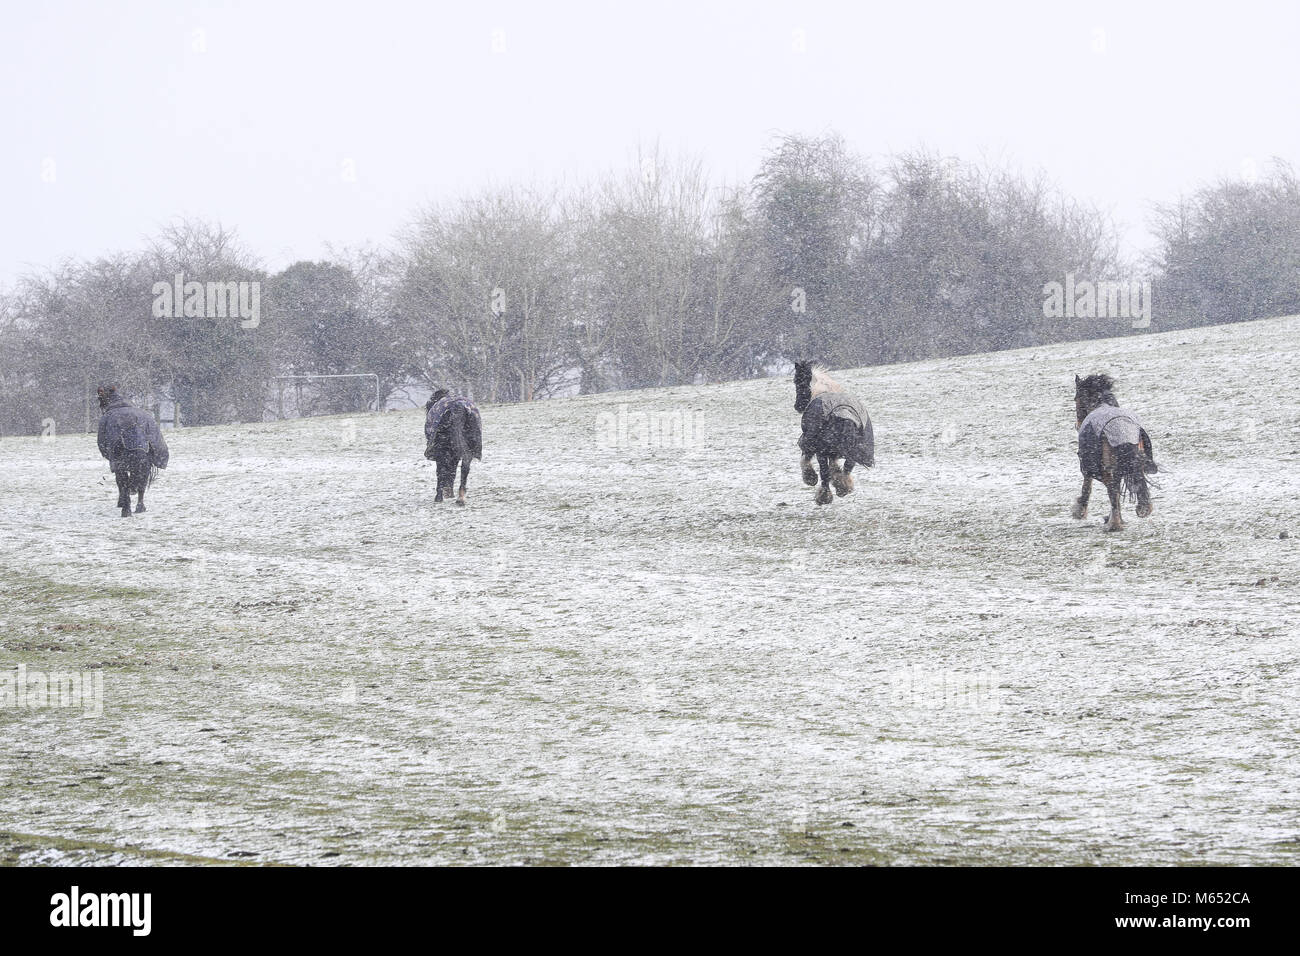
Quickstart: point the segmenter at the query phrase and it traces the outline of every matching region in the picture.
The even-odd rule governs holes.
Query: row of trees
[[[1044,285],[1071,274],[1097,281],[1149,276],[1155,282],[1156,329],[1300,312],[1300,191],[1291,168],[1281,165],[1259,183],[1223,182],[1156,211],[1157,254],[1143,265],[1121,261],[1114,225],[1104,214],[1061,195],[1044,180],[917,152],[874,168],[836,137],[783,137],[774,142],[750,185],[730,188],[712,183],[700,163],[644,154],[632,170],[576,191],[504,188],[424,210],[388,249],[341,250],[324,262],[298,262],[273,275],[227,229],[204,223],[176,223],[140,252],[113,255],[26,277],[0,299],[0,433],[33,433],[51,418],[63,427],[91,427],[94,384],[111,379],[147,402],[174,402],[185,425],[256,420],[285,411],[281,376],[375,373],[385,402],[405,387],[446,383],[485,401],[532,400],[575,389],[583,392],[752,377],[799,356],[848,367],[1126,333],[1129,325],[1106,320],[1044,318]],[[227,318],[181,318],[158,314],[154,286],[179,274],[198,281],[259,282],[261,313],[255,326]],[[372,383],[346,380],[332,388],[293,386],[289,407],[296,415],[356,411],[374,394]]]
[[[1159,246],[1153,263],[1163,327],[1210,324],[1300,313],[1300,182],[1291,166],[1276,161],[1270,175],[1256,182],[1226,181],[1174,203],[1157,207],[1154,228]]]
[[[299,263],[270,276],[229,230],[201,223],[184,223],[168,228],[142,252],[67,264],[53,272],[25,277],[0,303],[0,430],[5,434],[33,433],[42,429],[91,429],[99,414],[92,401],[97,383],[111,381],[157,411],[163,401],[178,407],[184,424],[263,420],[277,375],[347,371],[358,366],[380,373],[390,394],[403,373],[388,339],[390,333],[373,257],[353,256],[335,263]],[[238,320],[156,316],[155,284],[171,284],[177,274],[191,279],[208,278],[228,282],[257,282],[267,305],[256,328],[245,328]],[[301,404],[306,413],[362,408],[366,399],[335,389],[329,405],[313,408],[309,399]]]
[[[561,196],[506,190],[426,212],[404,238],[396,258],[401,265],[392,300],[412,341],[424,343],[427,377],[447,376],[490,400],[529,400],[574,385],[592,391],[751,377],[795,357],[814,356],[842,367],[1012,347],[1088,333],[1042,320],[1043,282],[1072,272],[1106,278],[1120,273],[1115,229],[1102,214],[1059,198],[1044,182],[964,165],[922,152],[898,158],[878,176],[837,137],[778,140],[748,189],[714,187],[699,164],[645,156],[633,171],[586,191]]]

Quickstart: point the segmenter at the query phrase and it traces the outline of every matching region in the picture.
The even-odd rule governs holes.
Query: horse
[[[133,406],[118,394],[115,384],[103,384],[96,391],[102,414],[99,423],[97,441],[100,454],[108,460],[118,487],[118,507],[123,518],[131,517],[131,494],[137,495],[136,513],[145,513],[144,493],[156,477],[158,470],[166,468],[169,460],[169,449],[153,416]]]
[[[482,460],[482,433],[481,416],[475,404],[466,398],[451,396],[446,388],[438,388],[431,396],[426,404],[427,412],[425,426],[426,446],[425,457],[436,462],[438,487],[434,502],[440,503],[451,494],[458,463],[460,467],[460,483],[456,501],[458,506],[466,505],[467,481],[472,459]]]
[[[802,414],[802,432],[798,443],[801,451],[800,468],[804,484],[817,487],[814,499],[817,505],[829,505],[833,500],[832,491],[841,498],[854,491],[853,468],[858,464],[871,468],[874,464],[874,439],[871,421],[864,407],[822,368],[807,361],[796,361],[794,370],[795,398],[794,409]],[[818,463],[820,474],[811,467],[814,456]]]
[[[1106,374],[1094,374],[1081,378],[1075,374],[1075,404],[1078,433],[1078,453],[1083,480],[1082,490],[1070,513],[1075,520],[1086,518],[1093,479],[1101,481],[1107,490],[1112,511],[1104,524],[1106,531],[1120,531],[1125,526],[1121,516],[1121,500],[1126,496],[1136,501],[1136,514],[1144,519],[1154,512],[1147,475],[1158,471],[1150,438],[1135,415],[1119,406],[1114,394],[1114,381]]]

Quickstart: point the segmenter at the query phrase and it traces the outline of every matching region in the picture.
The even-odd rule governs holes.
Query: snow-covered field
[[[1292,863],[1300,859],[1300,517],[1299,318],[846,372],[876,420],[878,467],[860,475],[857,494],[819,509],[797,475],[792,384],[783,379],[485,408],[486,461],[471,474],[471,507],[435,506],[419,411],[170,432],[173,465],[149,494],[150,513],[124,521],[92,436],[0,440],[0,671],[102,673],[102,715],[72,708],[0,707],[0,862],[567,863]],[[1102,488],[1085,523],[1067,515],[1079,484],[1073,441],[1073,373],[1112,371],[1121,401],[1144,416],[1165,472],[1154,518],[1105,535]],[[680,416],[686,441],[639,442],[637,414]]]

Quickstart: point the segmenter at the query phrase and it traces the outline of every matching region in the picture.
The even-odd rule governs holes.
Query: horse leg
[[[460,482],[457,497],[457,504],[461,506],[466,505],[467,484],[467,480],[470,468],[470,460],[467,458],[461,461],[460,472]]]
[[[1083,484],[1081,492],[1071,510],[1072,517],[1076,520],[1080,520],[1087,517],[1089,500],[1092,488],[1092,478],[1086,475],[1083,480]]]
[[[854,483],[851,472],[854,464],[851,460],[845,459],[842,466],[838,460],[832,460],[831,466],[832,474],[832,485],[836,494],[841,497],[846,496],[854,491]]]
[[[1153,508],[1148,487],[1145,478],[1143,477],[1136,481],[1137,493],[1137,502],[1135,508],[1136,515],[1141,518],[1147,518],[1152,514]]]
[[[819,453],[817,457],[820,474],[820,484],[815,495],[815,502],[819,505],[829,505],[833,500],[833,495],[829,484],[831,476],[830,456],[824,453]]]
[[[1149,487],[1146,478],[1146,469],[1147,459],[1144,446],[1139,444],[1136,460],[1135,476],[1133,482],[1136,492],[1137,500],[1135,511],[1138,517],[1147,518],[1152,514],[1153,510]]]
[[[444,489],[449,488],[454,477],[454,463],[449,463],[441,457],[436,460],[436,471],[437,491],[434,500],[436,504],[444,501]]]
[[[1121,480],[1114,472],[1107,474],[1104,482],[1107,490],[1111,507],[1111,512],[1108,520],[1103,527],[1105,531],[1119,531],[1125,527],[1120,513],[1121,503]]]
[[[119,492],[118,496],[117,507],[121,509],[121,517],[131,517],[130,486],[130,472],[125,469],[113,472]]]
[[[800,466],[803,480],[806,485],[811,486],[815,486],[818,481],[817,473],[812,466],[812,457],[807,455],[801,456]]]
[[[151,464],[148,460],[144,460],[138,470],[132,472],[132,478],[137,496],[137,502],[134,513],[142,513],[146,511],[144,496],[148,483]]]

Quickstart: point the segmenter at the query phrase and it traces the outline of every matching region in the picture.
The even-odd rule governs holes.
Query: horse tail
[[[1126,443],[1113,448],[1116,457],[1115,474],[1120,479],[1122,496],[1128,500],[1140,502],[1149,496],[1149,488],[1155,486],[1155,482],[1148,478],[1150,463],[1140,443]]]

